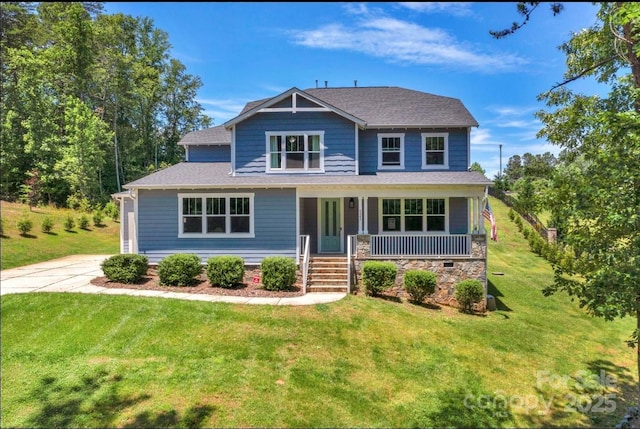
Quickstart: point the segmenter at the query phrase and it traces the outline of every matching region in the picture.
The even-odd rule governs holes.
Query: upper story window
[[[404,134],[378,134],[378,169],[400,169],[404,168]]]
[[[422,133],[422,169],[437,168],[441,169],[444,168],[448,168],[448,133]]]
[[[253,237],[253,202],[254,194],[179,194],[179,237],[246,237]]]
[[[380,200],[381,232],[385,233],[422,232],[447,232],[446,214],[447,200],[442,198],[385,198]]]
[[[320,131],[314,131],[310,132],[283,132],[267,133],[267,172],[321,172],[324,166],[323,162],[324,132]]]

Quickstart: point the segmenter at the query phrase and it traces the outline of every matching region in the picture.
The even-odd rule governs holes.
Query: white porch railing
[[[348,269],[347,267],[348,273],[348,292],[351,293],[352,279],[352,271],[353,257],[357,257],[357,236],[353,235],[349,235],[347,238],[347,259]]]
[[[300,248],[302,252],[301,254],[302,260],[302,276],[303,290],[303,294],[306,294],[307,281],[308,275],[310,256],[310,235],[301,235],[300,238]]]
[[[371,235],[370,240],[370,256],[427,256],[431,257],[436,256],[471,256],[471,235]]]

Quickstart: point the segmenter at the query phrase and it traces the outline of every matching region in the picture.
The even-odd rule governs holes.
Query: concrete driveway
[[[90,280],[104,275],[99,265],[111,255],[73,255],[61,258],[26,266],[0,271],[0,295],[35,292],[63,292],[113,294],[141,296],[150,296],[191,300],[245,304],[296,305],[308,305],[333,302],[345,297],[346,293],[308,293],[302,296],[285,298],[255,297],[221,296],[202,294],[181,293],[150,290],[119,289],[99,287],[91,284]]]

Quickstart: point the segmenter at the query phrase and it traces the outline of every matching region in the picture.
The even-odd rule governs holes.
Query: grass
[[[2,423],[4,427],[471,427],[614,426],[637,399],[635,351],[624,344],[634,328],[634,321],[627,319],[608,322],[588,316],[563,294],[543,298],[540,290],[553,279],[548,263],[532,253],[507,216],[508,209],[496,199],[491,202],[498,223],[499,241],[489,244],[489,285],[498,309],[484,316],[468,316],[448,307],[432,308],[355,294],[335,303],[304,307],[235,305],[153,298],[72,294],[2,295]]]
[[[94,226],[92,218],[90,214],[85,215],[89,218],[89,226],[86,230],[79,228],[78,223],[81,212],[65,209],[58,209],[50,206],[42,207],[34,207],[31,211],[27,205],[0,201],[0,209],[3,222],[3,231],[1,239],[1,269],[7,269],[44,261],[74,254],[114,254],[119,253],[119,238],[120,224],[105,217],[100,227]],[[16,225],[18,220],[25,215],[32,221],[33,227],[27,235],[21,235]],[[54,223],[52,231],[47,233],[41,231],[42,222],[46,217],[50,217]],[[72,215],[76,226],[70,231],[64,230],[63,224],[68,215]]]

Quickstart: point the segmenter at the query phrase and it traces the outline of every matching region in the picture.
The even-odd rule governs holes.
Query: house
[[[121,251],[146,254],[152,264],[173,253],[197,253],[204,262],[214,255],[240,255],[248,265],[258,265],[264,257],[275,255],[295,258],[301,270],[305,291],[347,289],[358,282],[362,263],[370,258],[395,261],[401,274],[407,269],[429,269],[439,274],[438,298],[444,302],[452,298],[454,284],[465,278],[477,278],[486,285],[486,235],[481,211],[486,189],[492,183],[483,175],[470,169],[470,130],[479,124],[458,99],[397,87],[356,87],[299,89],[294,87],[274,97],[247,103],[239,115],[220,126],[189,133],[178,143],[186,149],[186,160],[125,185],[128,192],[120,194],[122,221]]]

